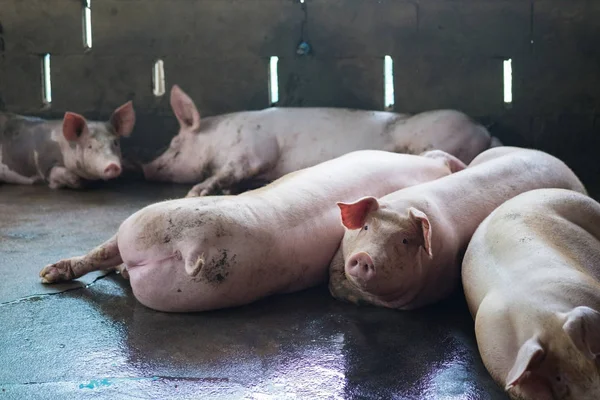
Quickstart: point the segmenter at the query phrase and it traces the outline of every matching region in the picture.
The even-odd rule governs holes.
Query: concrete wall
[[[590,184],[600,175],[600,162],[595,160],[600,144],[600,46],[596,45],[600,32],[600,1],[581,0],[307,0],[304,6],[296,0],[92,0],[93,49],[83,53],[81,0],[2,0],[0,6],[0,107],[16,112],[58,118],[66,109],[105,119],[115,107],[132,98],[139,117],[134,135],[124,146],[131,151],[143,148],[148,156],[167,143],[177,128],[168,104],[168,88],[177,82],[195,99],[203,115],[268,107],[268,58],[275,55],[279,57],[280,106],[327,106],[383,109],[383,55],[394,57],[396,111],[413,112],[446,107],[459,109],[486,123],[507,144],[538,147],[562,158]],[[47,110],[41,110],[40,57],[42,53],[52,53],[53,105]],[[167,95],[158,98],[152,94],[152,65],[159,57],[165,61]],[[511,57],[513,68],[513,105],[508,109],[503,102],[502,61]],[[314,51],[311,56],[296,56],[295,49],[302,37],[310,42]]]

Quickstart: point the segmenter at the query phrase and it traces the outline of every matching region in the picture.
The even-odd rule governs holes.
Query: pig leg
[[[81,188],[81,178],[75,174],[63,167],[53,167],[50,173],[49,178],[49,187],[52,189],[57,189],[62,187],[77,188]]]
[[[234,186],[242,181],[250,179],[266,170],[270,164],[258,161],[253,163],[247,158],[242,160],[230,161],[224,167],[220,169],[212,176],[201,183],[193,187],[188,193],[186,197],[205,196],[215,194],[220,190],[229,190]]]
[[[62,260],[56,263],[48,265],[41,270],[40,275],[43,283],[53,283],[72,280],[80,277],[92,271],[106,269],[118,269],[120,264],[123,262],[117,244],[117,235],[114,235],[111,239],[97,247],[85,255]]]
[[[28,178],[20,175],[10,170],[7,166],[0,163],[0,182],[12,183],[13,184],[30,185],[37,181],[33,178]]]
[[[452,173],[460,171],[466,168],[466,164],[456,157],[446,152],[439,150],[432,150],[421,153],[420,156],[435,159],[439,159],[443,161],[448,167]]]

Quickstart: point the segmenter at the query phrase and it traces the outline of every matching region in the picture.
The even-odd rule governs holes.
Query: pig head
[[[521,399],[552,400],[556,399],[589,400],[600,398],[600,380],[598,358],[600,354],[600,313],[584,305],[563,313],[549,313],[541,318],[534,313],[528,314],[528,320],[517,323],[510,317],[511,309],[504,308],[477,320],[475,325],[479,340],[496,341],[495,345],[484,345],[484,362],[495,378],[505,389],[512,399]],[[538,327],[533,334],[527,333],[529,326]],[[526,335],[520,345],[519,336]],[[491,353],[491,349],[495,349],[500,353]]]
[[[359,290],[377,304],[390,306],[398,303],[403,304],[417,295],[422,274],[432,256],[432,230],[428,217],[421,211],[411,206],[402,214],[389,209],[373,197],[365,197],[353,203],[337,203],[341,213],[342,223],[346,229],[342,244],[345,276],[355,288]]]
[[[209,153],[210,149],[200,143],[204,139],[200,127],[200,115],[193,100],[177,85],[173,85],[170,97],[171,106],[180,126],[179,132],[171,141],[168,149],[150,163],[143,165],[144,176],[147,180],[156,181],[165,181],[181,183],[197,183],[205,174],[204,154],[199,153],[198,148]]]
[[[130,136],[135,124],[135,112],[131,101],[116,109],[111,116],[109,122],[98,122],[88,121],[81,115],[71,112],[65,114],[62,124],[62,133],[64,140],[59,140],[65,168],[70,171],[85,179],[94,180],[101,179],[106,180],[118,177],[122,170],[119,138]]]

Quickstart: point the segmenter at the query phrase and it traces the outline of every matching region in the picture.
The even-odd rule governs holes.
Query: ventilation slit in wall
[[[42,74],[42,99],[44,106],[49,107],[52,102],[52,91],[51,78],[50,57],[50,53],[42,54],[41,62],[42,66],[41,70]]]
[[[278,56],[271,56],[269,66],[269,89],[270,105],[275,105],[279,100],[278,77]]]
[[[393,62],[391,56],[387,55],[384,58],[384,104],[385,110],[393,110],[395,101],[394,90]]]
[[[508,106],[512,104],[512,60],[508,59],[503,61],[503,73],[504,95],[504,103]]]
[[[83,3],[82,15],[83,37],[83,41],[85,50],[90,50],[92,47],[92,32],[91,9],[91,0],[84,0]]]
[[[155,63],[153,67],[153,94],[157,97],[163,96],[165,93],[165,81],[164,64],[163,60],[159,59]]]

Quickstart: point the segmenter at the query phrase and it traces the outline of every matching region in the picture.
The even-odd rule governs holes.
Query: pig
[[[466,169],[442,178],[391,193],[378,200],[375,196],[366,196],[349,203],[338,202],[345,233],[339,249],[330,266],[329,290],[335,298],[357,304],[367,304],[403,310],[411,310],[431,304],[448,296],[459,286],[462,256],[475,229],[493,210],[505,201],[521,193],[538,188],[564,188],[586,193],[584,186],[570,168],[557,158],[541,151],[504,146],[487,150],[474,159]]]
[[[48,121],[43,119],[18,115],[10,113],[0,113],[0,182],[29,185],[39,182],[47,182],[50,188],[55,189],[66,187],[71,188],[80,188],[85,180],[108,180],[118,177],[122,170],[119,138],[131,135],[135,122],[135,112],[131,100],[116,109],[108,122],[87,121],[83,116],[72,112],[66,112],[62,121],[58,120]]]
[[[146,180],[198,183],[189,191],[188,196],[201,196],[219,193],[239,193],[245,185],[256,188],[258,182],[270,182],[288,173],[312,166],[355,150],[380,150],[413,154],[435,149],[443,150],[467,163],[484,150],[502,143],[489,135],[486,129],[462,113],[454,110],[436,110],[412,116],[387,112],[326,108],[271,108],[258,111],[239,112],[201,119],[193,100],[174,84],[170,96],[171,106],[180,126],[179,132],[172,140],[168,149],[156,159],[142,166]]]
[[[264,187],[236,195],[184,198],[156,203],[133,214],[121,224],[116,235],[86,255],[63,260],[45,267],[40,273],[43,282],[50,283],[74,279],[94,270],[113,268],[124,262],[135,297],[144,305],[159,311],[178,312],[202,311],[246,304],[271,294],[292,292],[326,282],[328,265],[344,233],[339,223],[334,198],[350,199],[371,192],[383,195],[398,189],[445,176],[466,166],[448,153],[446,159],[369,150],[354,152],[287,175]]]
[[[538,189],[519,195],[501,205],[487,217],[475,232],[465,254],[462,266],[462,281],[468,306],[474,319],[477,344],[485,366],[496,382],[504,388],[512,399],[533,400],[593,400],[600,399],[600,222],[600,204],[591,198],[577,192],[563,189]]]

